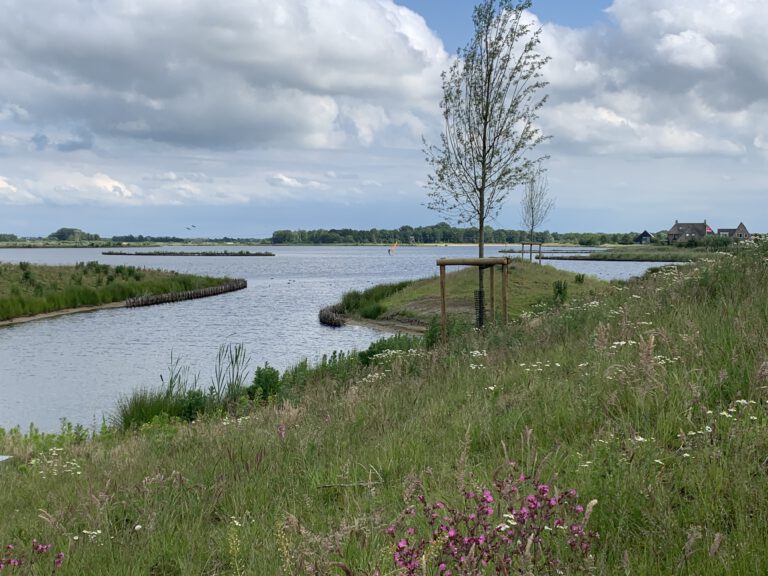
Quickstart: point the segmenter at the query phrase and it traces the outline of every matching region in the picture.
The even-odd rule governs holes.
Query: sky
[[[428,169],[421,141],[437,142],[442,128],[440,74],[473,35],[471,0],[0,0],[0,233],[42,237],[63,226],[107,236],[129,234],[189,236],[192,223],[199,236],[268,237],[276,229],[379,228],[430,225],[449,218],[426,209]],[[534,0],[529,17],[542,28],[540,51],[551,59],[545,70],[547,102],[540,112],[539,127],[552,138],[536,152],[547,155],[548,190],[557,205],[543,227],[553,231],[619,232],[667,229],[677,220],[735,228],[742,220],[750,231],[765,231],[768,205],[764,200],[768,167],[768,53],[764,49],[764,32],[768,27],[768,2],[757,0]],[[512,190],[492,227],[520,228],[520,188]]]

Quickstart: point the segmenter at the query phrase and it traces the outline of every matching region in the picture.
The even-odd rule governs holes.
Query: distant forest
[[[402,226],[397,229],[381,229],[359,230],[350,229],[278,230],[273,233],[270,241],[274,244],[365,244],[371,243],[390,244],[396,241],[401,244],[460,243],[477,243],[479,230],[475,228],[461,228],[453,227],[446,223],[440,223],[435,225],[418,227]],[[534,242],[578,244],[584,246],[595,246],[603,244],[631,244],[638,234],[637,232],[617,233],[566,233],[550,232],[545,230],[534,234]],[[517,243],[529,240],[529,231],[520,230],[498,229],[485,227],[485,241],[489,243]],[[662,236],[666,241],[666,230]]]

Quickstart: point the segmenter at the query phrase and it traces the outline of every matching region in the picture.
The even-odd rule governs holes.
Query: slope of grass
[[[228,282],[227,278],[203,277],[167,271],[141,269],[131,266],[119,266],[113,267],[95,262],[81,263],[74,266],[45,266],[22,262],[18,264],[0,263],[0,321],[65,309],[119,302],[137,296],[180,292],[219,285]]]
[[[180,426],[162,419],[128,435],[105,433],[89,441],[70,433],[58,438],[1,436],[0,451],[16,458],[1,464],[0,545],[28,546],[33,537],[66,554],[61,573],[101,575],[124,574],[438,574],[443,562],[456,574],[468,574],[450,556],[450,543],[473,542],[467,563],[488,552],[490,562],[501,562],[501,552],[487,547],[503,533],[513,535],[503,547],[516,568],[508,573],[685,574],[764,574],[768,572],[768,412],[768,250],[759,249],[733,257],[722,256],[687,267],[663,269],[641,280],[597,288],[584,299],[539,312],[536,323],[524,318],[508,328],[466,333],[437,348],[378,353],[367,364],[341,359],[317,370],[296,369],[275,401],[225,419],[211,418]],[[552,513],[569,519],[567,525],[527,536],[531,523],[511,521],[506,501],[517,502],[515,514],[545,493],[553,498]],[[418,569],[398,568],[393,560],[432,536],[418,496],[440,513],[436,538],[416,558]],[[583,527],[592,534],[587,556],[572,553],[567,541]],[[464,507],[472,510],[482,500],[481,516],[456,523]],[[520,472],[538,481],[515,497]],[[574,488],[585,508],[563,504]],[[493,563],[472,573],[494,573]],[[514,480],[493,485],[511,474]]]
[[[519,260],[513,260],[509,268],[508,312],[510,317],[515,317],[536,307],[551,303],[553,295],[553,284],[558,281],[567,283],[569,297],[581,297],[605,284],[594,278],[563,271],[550,266]],[[416,282],[383,299],[381,303],[387,310],[385,317],[404,316],[418,319],[426,323],[433,317],[440,314],[440,295],[439,278],[433,277]],[[478,273],[476,268],[467,268],[447,273],[446,287],[448,314],[470,319],[474,312],[474,292],[477,288]],[[500,317],[502,279],[500,268],[496,269],[494,282],[495,286],[497,316]],[[490,311],[490,272],[486,270],[484,280],[486,308]]]

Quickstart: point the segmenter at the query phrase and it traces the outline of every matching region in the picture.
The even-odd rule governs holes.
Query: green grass
[[[604,286],[604,282],[587,276],[582,284],[576,281],[577,274],[559,270],[550,266],[519,260],[513,260],[509,268],[508,314],[512,318],[531,311],[536,307],[547,306],[552,302],[554,282],[567,282],[570,297],[580,297]],[[403,316],[427,322],[433,317],[440,314],[440,297],[439,278],[434,277],[418,281],[382,300],[382,304],[388,312],[388,316]],[[446,289],[448,314],[466,319],[472,317],[474,302],[474,292],[477,288],[478,273],[476,268],[467,268],[447,274]],[[498,268],[494,280],[496,299],[497,315],[500,316],[502,277]],[[486,270],[484,282],[486,309],[490,310],[490,274]]]
[[[603,251],[596,251],[587,255],[559,256],[548,255],[543,259],[580,260],[619,261],[679,262],[690,262],[709,257],[714,252],[721,250],[732,251],[735,247],[709,246],[686,247],[671,245],[638,245],[636,246],[623,246],[613,247]]]
[[[386,307],[382,302],[388,297],[399,292],[411,284],[410,280],[397,283],[385,284],[377,285],[363,291],[354,290],[343,294],[341,302],[337,307],[340,313],[349,316],[356,316],[367,319],[377,319],[386,311]]]
[[[167,271],[141,269],[131,266],[119,266],[113,267],[95,262],[81,263],[74,266],[45,266],[22,262],[18,264],[0,263],[0,321],[84,306],[94,306],[121,301],[138,296],[180,292],[219,285],[230,280],[225,278],[204,277]]]
[[[506,476],[508,463],[557,489],[576,488],[581,502],[597,500],[587,527],[601,534],[592,551],[593,574],[652,575],[768,574],[768,412],[768,250],[761,248],[684,267],[662,269],[639,281],[596,285],[583,299],[575,297],[576,285],[571,283],[566,304],[529,313],[510,326],[456,334],[449,343],[426,349],[402,341],[397,352],[378,352],[363,363],[358,356],[329,359],[314,369],[304,363],[282,375],[280,393],[271,401],[226,417],[207,416],[190,425],[163,419],[126,434],[105,431],[92,440],[70,431],[59,437],[0,433],[0,452],[16,457],[0,465],[1,545],[26,546],[35,538],[66,554],[63,574],[374,574],[396,574],[387,527],[399,521],[418,493],[460,509],[466,501],[462,491],[490,488],[494,476]],[[428,533],[416,514],[414,535],[396,534],[413,542]],[[492,525],[504,522],[502,507],[494,507]],[[574,574],[579,563],[568,563],[563,571]],[[568,562],[567,547],[560,541],[563,560]],[[551,277],[541,283],[551,293]],[[546,538],[563,538],[557,530]],[[541,566],[534,573],[551,574]]]

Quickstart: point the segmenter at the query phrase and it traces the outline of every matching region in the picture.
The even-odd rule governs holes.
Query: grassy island
[[[110,266],[96,262],[79,263],[74,266],[56,266],[38,265],[22,262],[17,264],[0,263],[0,321],[51,313],[64,310],[101,306],[143,296],[176,293],[215,287],[228,283],[231,279],[196,276],[169,271],[151,270],[129,266]]]
[[[737,249],[737,245],[726,247],[713,247],[705,246],[687,247],[671,245],[637,245],[635,246],[618,246],[598,251],[592,251],[588,254],[562,256],[558,253],[544,253],[541,259],[550,260],[582,260],[615,261],[664,262],[691,262],[711,257],[718,252],[725,252],[730,253]]]
[[[103,576],[118,574],[415,574],[515,574],[760,575],[768,573],[768,313],[768,249],[757,248],[684,266],[662,268],[634,281],[604,284],[559,304],[535,308],[508,327],[455,333],[443,344],[428,332],[423,339],[395,337],[362,354],[332,356],[312,368],[304,363],[280,375],[266,365],[247,379],[230,377],[232,395],[224,409],[199,416],[155,417],[150,424],[120,432],[107,427],[95,436],[71,427],[54,436],[13,432],[0,435],[0,452],[14,457],[0,464],[1,544],[49,573],[59,552],[63,573]],[[186,390],[191,402],[216,393]],[[33,539],[51,549],[33,551]]]
[[[417,281],[377,286],[363,292],[353,291],[344,295],[341,302],[323,310],[320,317],[326,316],[329,325],[342,325],[345,320],[373,321],[398,328],[409,327],[415,331],[423,331],[435,317],[440,316],[440,297],[439,278],[434,277]],[[510,265],[508,315],[512,318],[550,304],[556,299],[571,296],[584,296],[605,283],[594,278],[522,260],[514,260]],[[474,294],[477,284],[477,269],[467,268],[452,272],[447,275],[447,307],[449,315],[455,320],[471,324],[474,314]],[[499,292],[501,288],[500,270],[496,271],[496,316],[501,317]],[[486,308],[490,306],[490,291],[488,273],[486,271]]]

